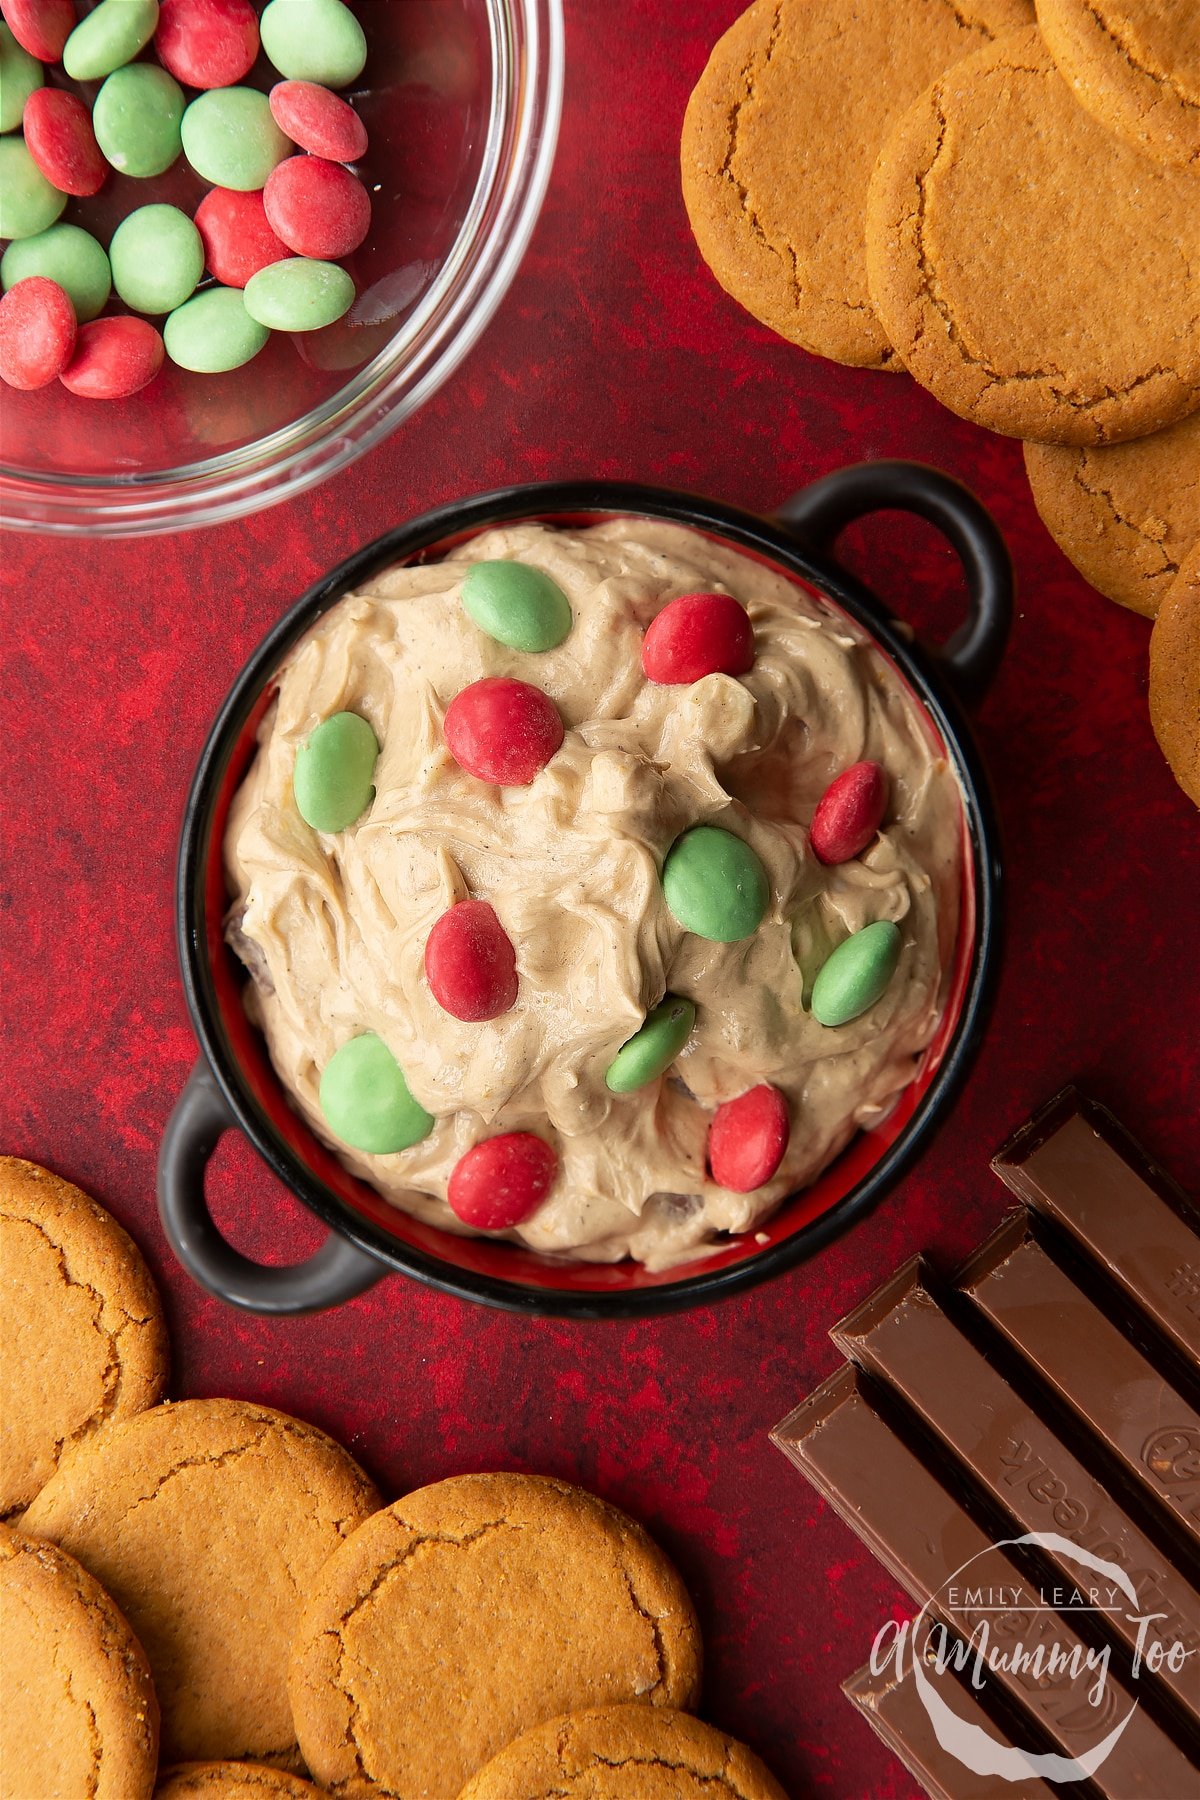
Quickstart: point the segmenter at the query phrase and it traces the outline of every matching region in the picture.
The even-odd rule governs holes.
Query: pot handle
[[[389,1272],[389,1266],[335,1233],[306,1261],[287,1266],[261,1266],[237,1251],[222,1237],[208,1209],[204,1191],[205,1168],[225,1130],[236,1128],[236,1121],[203,1058],[195,1066],[167,1124],[160,1149],[157,1173],[158,1208],[165,1234],[181,1264],[207,1291],[235,1306],[262,1314],[301,1314],[334,1307],[366,1290]]]
[[[934,653],[963,702],[972,705],[980,701],[998,672],[1012,623],[1014,579],[1010,555],[1000,529],[979,500],[962,484],[936,468],[901,460],[879,460],[852,465],[832,473],[793,495],[777,509],[776,518],[811,551],[828,555],[837,537],[850,524],[871,512],[894,509],[911,512],[929,521],[947,538],[962,562],[968,589],[968,613],[964,623]]]

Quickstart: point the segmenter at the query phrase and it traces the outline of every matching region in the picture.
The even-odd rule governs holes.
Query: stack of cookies
[[[1061,546],[1100,592],[1160,622],[1150,668],[1153,724],[1180,783],[1200,805],[1200,113],[1200,9],[1193,0],[1036,0],[989,0],[757,0],[718,43],[688,106],[681,147],[684,196],[700,250],[722,285],[757,317],[804,348],[857,366],[908,371],[958,415],[1026,441],[1026,462],[1038,509]]]
[[[157,1294],[137,1248],[107,1213],[72,1185],[20,1159],[0,1157],[0,1256],[3,1325],[18,1354],[5,1360],[0,1435],[0,1597],[3,1686],[0,1709],[0,1800],[86,1795],[95,1800],[296,1800],[327,1790],[351,1797],[423,1794],[429,1800],[539,1800],[571,1788],[624,1800],[704,1800],[717,1782],[737,1800],[785,1800],[778,1785],[751,1752],[689,1714],[699,1696],[701,1645],[695,1610],[677,1571],[641,1527],[605,1502],[560,1481],[512,1474],[466,1475],[436,1483],[385,1507],[371,1480],[343,1448],[314,1427],[262,1405],[222,1399],[164,1402],[168,1345]]]

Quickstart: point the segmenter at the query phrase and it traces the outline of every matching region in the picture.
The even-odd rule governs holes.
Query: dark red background
[[[697,258],[679,195],[677,144],[686,95],[740,0],[569,0],[566,117],[550,194],[525,265],[482,343],[421,414],[360,464],[295,502],[222,529],[123,544],[8,537],[5,551],[2,913],[5,1064],[0,1091],[0,1145],[71,1176],[107,1203],[143,1246],[165,1292],[175,1351],[174,1393],[254,1396],[308,1417],[347,1441],[389,1494],[462,1470],[509,1466],[579,1479],[644,1519],[677,1557],[701,1605],[708,1647],[707,1714],[753,1743],[797,1795],[905,1797],[917,1791],[837,1691],[899,1596],[893,1583],[767,1441],[769,1426],[836,1365],[827,1327],[918,1247],[948,1265],[981,1238],[1006,1205],[986,1160],[1012,1126],[1070,1077],[1106,1100],[1182,1179],[1200,1167],[1196,1101],[1197,816],[1162,764],[1146,714],[1147,624],[1095,595],[1057,552],[1033,512],[1017,444],[961,424],[903,377],[852,371],[806,356],[762,329],[721,292]],[[176,971],[171,925],[172,864],[186,786],[212,716],[238,666],[308,581],[385,528],[436,503],[515,480],[592,475],[658,480],[765,511],[797,486],[850,460],[889,455],[923,458],[963,477],[991,506],[1013,545],[1020,581],[1018,618],[1007,665],[978,718],[1006,829],[1010,931],[1001,993],[987,1044],[963,1097],[932,1149],[880,1212],[804,1269],[718,1309],[624,1327],[522,1322],[432,1295],[396,1277],[333,1315],[275,1322],[236,1314],[194,1288],[165,1248],[152,1199],[158,1139],[196,1054]],[[945,631],[959,595],[953,557],[925,528],[891,517],[854,539],[852,556],[903,613]],[[238,1143],[225,1141],[209,1182],[221,1219],[240,1246],[268,1260],[293,1260],[319,1235]]]

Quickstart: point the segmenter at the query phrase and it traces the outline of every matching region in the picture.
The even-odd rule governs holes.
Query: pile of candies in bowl
[[[6,523],[107,531],[167,529],[239,513],[324,478],[409,413],[464,354],[508,284],[536,215],[552,155],[562,75],[559,0],[407,0],[401,5],[289,0],[0,0],[0,363],[5,419],[0,487]]]

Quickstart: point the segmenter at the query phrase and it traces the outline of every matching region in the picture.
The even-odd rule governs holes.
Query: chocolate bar
[[[1054,1221],[1100,1267],[1193,1364],[1200,1359],[1200,1223],[1190,1227],[1182,1215],[1188,1202],[1168,1176],[1153,1163],[1106,1109],[1068,1087],[996,1154],[991,1166],[1018,1197]]]
[[[1093,1430],[1145,1492],[1151,1494],[1192,1534],[1200,1539],[1200,1417],[1134,1345],[1072,1281],[1032,1237],[1024,1213],[1007,1220],[961,1269],[957,1284],[1053,1389]]]
[[[844,1354],[882,1380],[966,1466],[971,1476],[1013,1516],[1024,1530],[1055,1533],[1124,1569],[1136,1589],[1142,1614],[1161,1615],[1147,1631],[1147,1642],[1181,1643],[1190,1654],[1182,1669],[1160,1664],[1158,1674],[1194,1718],[1200,1711],[1200,1594],[1158,1550],[1123,1509],[953,1323],[924,1284],[922,1260],[915,1257],[829,1333]],[[1110,1615],[1109,1625],[1134,1653],[1139,1629],[1124,1613]],[[1078,1577],[1078,1566],[1045,1550],[1069,1583]]]

